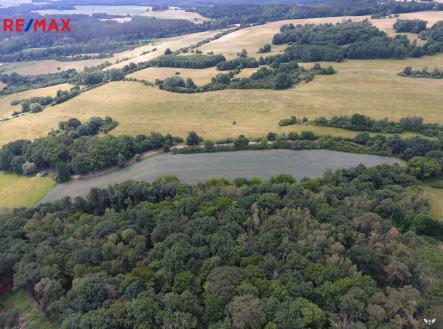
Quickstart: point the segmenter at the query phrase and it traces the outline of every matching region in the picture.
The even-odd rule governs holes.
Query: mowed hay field
[[[56,183],[50,177],[26,177],[0,173],[0,208],[29,207],[36,205]]]
[[[350,19],[354,21],[361,21],[368,18],[373,24],[390,35],[396,35],[392,26],[398,18],[371,19],[370,16],[342,16],[340,17],[329,17],[288,20],[272,22],[266,24],[238,30],[208,44],[203,45],[199,49],[206,53],[212,51],[215,53],[221,53],[230,58],[235,57],[240,50],[246,49],[251,56],[264,56],[256,51],[266,43],[271,43],[274,35],[279,32],[281,26],[288,23],[299,24],[315,24],[336,23],[345,20]],[[423,19],[428,21],[428,26],[431,26],[440,20],[443,20],[443,11],[430,11],[425,12],[401,14],[399,18],[408,19]],[[273,54],[281,52],[286,46],[284,45],[272,46],[272,52],[264,55]],[[407,34],[415,39],[416,37],[411,34]]]
[[[192,129],[208,138],[219,138],[244,134],[250,136],[259,136],[271,131],[281,132],[294,130],[294,127],[278,127],[278,120],[292,116],[314,118],[320,116],[330,117],[334,115],[360,113],[379,118],[399,119],[405,116],[423,116],[427,122],[443,123],[443,80],[406,78],[396,75],[406,66],[434,68],[438,67],[443,68],[443,54],[419,59],[350,61],[332,64],[338,69],[338,74],[330,76],[318,76],[310,83],[287,90],[280,91],[268,90],[226,90],[196,94],[181,94],[164,91],[135,82],[114,82],[89,91],[65,103],[47,109],[43,112],[14,119],[0,123],[3,138],[1,144],[20,138],[33,138],[44,135],[60,121],[73,117],[85,120],[92,116],[111,116],[121,124],[112,133],[136,134],[157,131],[185,136]],[[297,126],[298,131],[307,128],[304,126]]]
[[[12,101],[17,100],[27,99],[32,97],[43,96],[50,96],[55,97],[58,90],[69,90],[72,86],[69,84],[62,84],[58,85],[52,86],[49,87],[29,90],[21,92],[0,97],[0,117],[8,117],[12,115],[13,111],[17,111],[21,110],[21,105],[12,106],[11,103]],[[1,133],[1,127],[0,130]]]

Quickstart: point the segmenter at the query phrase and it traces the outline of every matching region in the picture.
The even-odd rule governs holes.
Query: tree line
[[[247,53],[245,51],[242,55],[234,59],[230,60],[226,60],[221,62],[217,64],[217,70],[224,71],[236,70],[240,70],[246,68],[255,68],[259,66],[259,63],[255,58],[251,57],[247,57]]]
[[[194,68],[201,69],[215,66],[221,62],[226,60],[223,55],[194,54],[188,55],[184,55],[166,54],[150,61],[150,64],[153,66],[163,67],[184,68]]]
[[[420,70],[414,70],[411,66],[407,66],[403,71],[399,73],[400,76],[418,78],[426,78],[443,79],[443,70],[436,68],[430,72],[427,68],[424,68]]]
[[[210,83],[203,86],[197,86],[190,77],[186,80],[179,76],[175,76],[169,77],[163,80],[155,80],[160,89],[173,92],[186,93],[196,93],[227,89],[271,89],[278,90],[287,89],[302,82],[307,82],[312,81],[315,75],[326,75],[335,74],[336,72],[332,67],[322,68],[318,63],[308,70],[300,66],[295,61],[287,63],[276,63],[269,67],[261,67],[249,77],[237,78],[234,76],[241,71],[237,68],[230,72],[217,74]]]
[[[111,81],[118,81],[124,79],[125,72],[120,69],[115,69],[103,70],[112,64],[108,62],[103,62],[105,63],[90,67],[85,67],[83,71],[79,72],[74,69],[69,69],[65,71],[53,73],[36,75],[22,75],[14,72],[9,74],[8,73],[0,74],[0,81],[7,85],[0,91],[0,95],[12,94],[27,90],[47,87],[67,83],[75,85],[84,85],[88,87]]]
[[[330,119],[323,117],[319,117],[313,120],[313,124],[323,126],[339,128],[358,131],[378,132],[383,133],[397,134],[405,132],[413,132],[422,134],[431,137],[439,137],[443,136],[443,126],[435,123],[424,123],[423,117],[406,117],[402,118],[398,121],[388,120],[387,118],[381,119],[373,119],[367,116],[357,113],[350,116],[346,115],[334,116]]]
[[[22,114],[31,112],[32,113],[37,113],[43,111],[46,107],[50,106],[54,106],[62,103],[70,99],[79,95],[81,91],[79,85],[73,87],[68,90],[58,90],[55,97],[48,96],[42,97],[40,96],[28,98],[30,99],[15,100],[10,104],[14,106],[21,104],[21,110],[13,110],[12,116],[16,116]]]

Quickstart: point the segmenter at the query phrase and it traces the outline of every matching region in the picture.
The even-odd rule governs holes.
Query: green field
[[[37,303],[29,293],[23,290],[15,291],[10,290],[6,292],[0,296],[0,305],[3,305],[7,311],[16,311],[20,314],[20,318],[21,328],[32,329],[56,329],[57,327],[50,323],[48,319],[44,315],[40,309]]]
[[[439,188],[435,188],[431,186],[431,183],[426,183],[423,187],[425,192],[425,196],[430,200],[431,204],[431,210],[432,214],[438,218],[443,221],[443,189]],[[435,184],[435,181],[431,182]]]
[[[434,241],[430,241],[417,248],[417,255],[420,260],[421,265],[426,269],[427,276],[431,278],[432,285],[429,298],[428,298],[432,306],[430,310],[426,313],[427,318],[436,318],[438,323],[443,323],[443,248],[443,244],[438,244]]]
[[[12,175],[0,173],[0,208],[29,207],[36,205],[55,184],[51,178],[47,177],[29,177]]]

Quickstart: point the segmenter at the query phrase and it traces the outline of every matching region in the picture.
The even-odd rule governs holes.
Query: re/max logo
[[[36,32],[71,32],[70,24],[72,19],[44,19],[32,19],[26,20],[22,18],[18,18],[16,19],[3,19],[2,26],[3,32],[27,32],[31,31]]]

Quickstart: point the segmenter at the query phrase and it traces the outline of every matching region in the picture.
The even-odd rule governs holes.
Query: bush
[[[234,140],[234,145],[235,149],[240,150],[247,149],[248,145],[249,145],[249,141],[244,135],[240,135],[239,137]]]
[[[297,121],[295,116],[291,116],[291,117],[287,119],[283,119],[279,121],[279,126],[285,126],[294,125],[298,122]]]
[[[420,215],[415,217],[411,225],[411,226],[415,231],[418,234],[431,236],[439,239],[443,239],[443,224],[442,222],[431,217],[427,215]]]
[[[271,44],[266,44],[258,50],[258,53],[267,53],[271,51]]]
[[[408,161],[408,172],[413,175],[420,179],[436,177],[441,174],[441,169],[440,165],[438,161],[421,156],[415,156]]]
[[[30,106],[30,110],[32,113],[36,113],[41,112],[43,111],[43,107],[40,104],[36,103],[32,103]]]
[[[195,145],[199,145],[202,140],[202,138],[195,132],[193,131],[189,133],[186,139],[186,145],[190,146]]]
[[[303,140],[314,140],[316,137],[314,133],[310,131],[302,131],[300,135],[300,139]]]

